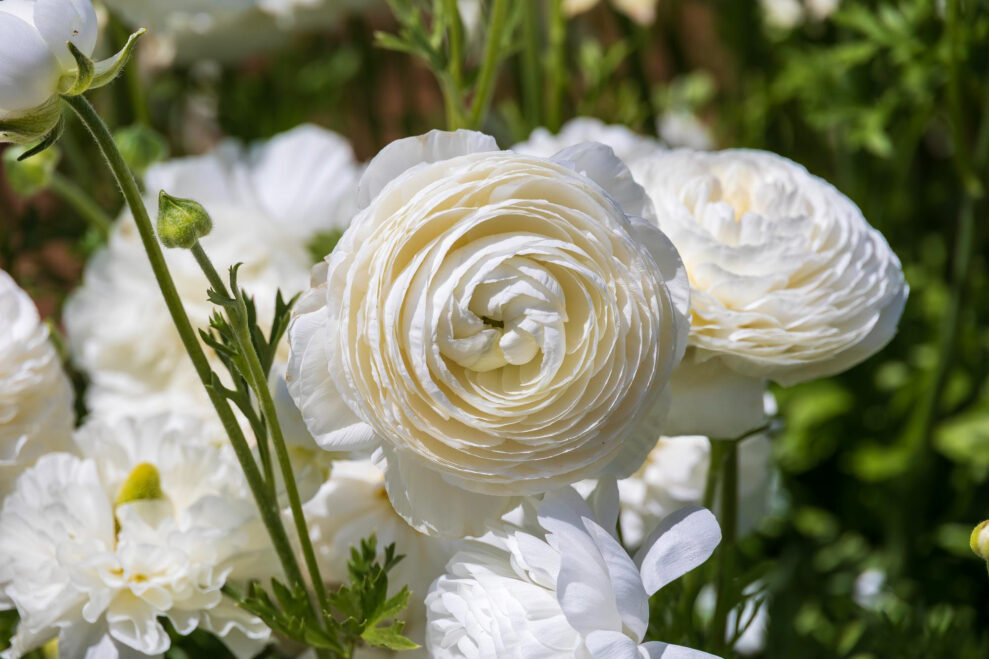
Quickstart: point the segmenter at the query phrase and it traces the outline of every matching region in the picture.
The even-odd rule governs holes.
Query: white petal
[[[98,34],[97,16],[90,0],[36,0],[34,12],[34,24],[50,49],[58,59],[63,70],[67,71],[76,69],[76,62],[66,45],[70,40],[84,55],[91,56],[95,48]]]
[[[479,132],[460,129],[452,132],[433,130],[423,135],[415,136],[394,141],[379,152],[370,162],[361,177],[358,187],[358,209],[364,209],[387,184],[404,172],[419,164],[436,162],[477,152],[497,151],[498,147],[494,138]]]
[[[686,647],[654,641],[645,643],[640,646],[643,659],[720,659],[715,655]]]
[[[656,217],[652,204],[642,187],[633,178],[627,166],[615,154],[611,147],[597,142],[585,142],[564,149],[555,155],[552,160],[571,168],[597,183],[619,204],[626,215],[642,217]]]
[[[684,508],[667,516],[649,536],[635,556],[635,563],[639,565],[645,590],[650,596],[667,584],[705,562],[714,551],[721,539],[721,531],[715,516],[706,509],[697,506]]]
[[[547,541],[561,554],[561,564],[557,582],[557,597],[569,623],[583,635],[596,630],[620,631],[622,627],[622,615],[618,608],[607,563],[598,545],[586,529],[584,520],[590,518],[591,510],[572,488],[563,488],[545,495],[538,507],[538,522],[548,532]]]
[[[641,217],[631,217],[633,236],[641,242],[653,257],[661,272],[670,294],[670,298],[677,314],[677,333],[678,345],[676,352],[678,361],[682,357],[686,348],[689,328],[690,286],[685,266],[678,251],[670,239],[653,224]]]
[[[640,574],[635,564],[624,549],[612,535],[591,520],[584,519],[584,524],[589,534],[593,539],[605,560],[616,604],[623,623],[623,630],[635,636],[637,640],[641,640],[646,632],[649,620],[649,602]]]
[[[288,331],[291,350],[285,378],[289,392],[301,413],[306,426],[317,443],[326,450],[339,451],[369,450],[376,446],[378,441],[372,428],[362,422],[349,408],[340,394],[330,372],[326,348],[326,324],[330,321],[325,309],[321,304],[324,287],[310,289],[300,298]]]
[[[373,461],[384,472],[386,489],[395,511],[416,530],[427,535],[451,538],[482,535],[488,531],[487,522],[499,518],[518,504],[518,498],[485,495],[467,491],[446,482],[440,474],[421,465],[417,459],[405,456],[387,446],[383,446],[374,453]]]
[[[55,94],[58,78],[58,67],[57,62],[36,29],[20,18],[9,12],[0,11],[0,112],[19,112],[39,106]]]
[[[595,631],[588,634],[585,638],[585,643],[593,659],[640,659],[638,644],[626,635],[619,632],[609,631]]]
[[[251,150],[247,185],[268,214],[288,230],[303,230],[307,232],[334,229],[345,229],[356,209],[357,165],[350,143],[339,135],[314,125],[306,124],[279,135]]]
[[[672,399],[663,432],[668,436],[689,435],[700,435],[723,439],[734,439],[765,424],[764,400],[765,382],[760,378],[741,375],[729,369],[717,358],[698,363],[689,355],[674,372],[670,384]]]

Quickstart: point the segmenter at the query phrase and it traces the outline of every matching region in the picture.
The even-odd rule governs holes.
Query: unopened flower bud
[[[158,500],[166,498],[161,487],[160,475],[156,467],[150,463],[144,462],[135,466],[125,480],[118,493],[115,503],[115,507],[123,504],[141,500]]]
[[[137,175],[142,176],[151,165],[166,158],[169,153],[169,147],[165,138],[155,130],[141,124],[135,124],[118,130],[114,134],[114,139],[126,163]]]
[[[157,224],[157,231],[162,244],[170,248],[178,247],[187,249],[193,247],[200,238],[209,234],[212,227],[212,220],[203,206],[195,201],[174,197],[161,190],[159,197],[159,208]]]
[[[986,520],[975,527],[970,537],[970,546],[973,552],[982,559],[989,561],[989,520]]]
[[[30,197],[45,189],[50,185],[53,173],[60,159],[60,155],[56,148],[50,148],[21,161],[17,161],[19,157],[29,149],[23,146],[11,146],[3,152],[3,164],[7,180],[12,190],[21,197]]]

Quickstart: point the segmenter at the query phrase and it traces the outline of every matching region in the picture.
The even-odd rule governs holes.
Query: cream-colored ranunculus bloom
[[[289,387],[313,436],[327,449],[376,448],[394,508],[419,530],[438,535],[480,534],[486,520],[500,516],[518,497],[605,473],[627,475],[637,468],[656,441],[664,409],[658,399],[684,348],[688,295],[680,259],[663,233],[639,215],[652,214],[643,192],[611,150],[599,144],[582,144],[548,159],[499,151],[493,139],[477,132],[434,132],[393,142],[370,163],[359,185],[359,212],[331,255],[313,270],[313,287],[300,299],[290,331]]]
[[[74,421],[73,394],[72,387],[62,368],[61,361],[49,339],[48,327],[41,322],[34,303],[6,272],[0,270],[0,502],[13,486],[14,479],[44,453],[69,449]]]
[[[674,403],[668,433],[733,437],[762,424],[762,379],[786,385],[839,373],[857,364],[883,347],[894,335],[908,292],[900,263],[881,234],[868,224],[858,207],[834,187],[794,162],[772,153],[749,150],[706,152],[674,149],[631,163],[635,179],[644,186],[655,206],[660,228],[672,239],[683,259],[691,283],[691,347],[673,380]]]

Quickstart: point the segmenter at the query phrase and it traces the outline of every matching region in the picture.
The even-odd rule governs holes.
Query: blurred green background
[[[885,351],[839,377],[776,391],[785,425],[774,449],[780,482],[772,517],[742,544],[746,573],[770,593],[768,637],[761,656],[792,658],[835,657],[989,657],[989,583],[986,568],[968,549],[969,532],[989,514],[989,292],[987,284],[989,155],[989,2],[967,0],[843,1],[832,15],[818,19],[809,11],[787,26],[767,20],[767,2],[659,0],[655,22],[640,26],[604,2],[567,22],[561,61],[555,61],[543,2],[520,3],[509,18],[511,28],[485,129],[507,147],[541,124],[553,128],[572,116],[591,116],[669,138],[686,117],[693,137],[720,147],[766,148],[798,161],[856,201],[870,222],[883,232],[902,262],[912,291],[897,337]],[[113,128],[145,122],[167,136],[171,155],[202,152],[225,135],[251,141],[310,120],[344,134],[364,160],[395,138],[446,125],[441,87],[423,59],[375,46],[375,32],[398,34],[400,26],[387,6],[371,4],[320,33],[296,35],[283,47],[232,63],[199,62],[166,68],[132,67],[129,79],[101,90],[93,97]],[[3,180],[0,184],[0,267],[13,273],[58,325],[60,304],[81,276],[82,263],[99,240],[81,216],[49,190],[25,198]],[[89,191],[104,208],[114,213],[120,200],[73,118],[69,118],[59,171]],[[468,62],[481,57],[481,47],[467,35]],[[120,41],[125,27],[109,31]]]

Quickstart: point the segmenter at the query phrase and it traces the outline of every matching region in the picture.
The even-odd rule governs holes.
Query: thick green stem
[[[732,607],[730,595],[734,576],[735,547],[737,536],[738,498],[738,440],[712,440],[712,445],[723,444],[723,467],[720,492],[720,511],[719,520],[722,531],[722,541],[718,551],[718,562],[716,586],[717,594],[715,612],[712,622],[712,642],[716,654],[725,657],[729,651],[728,642],[732,635],[727,628],[728,615]]]
[[[566,42],[566,18],[563,12],[562,0],[550,0],[550,10],[548,34],[548,51],[547,64],[550,89],[546,112],[546,126],[552,132],[558,131],[562,123],[562,106],[566,88],[565,54]]]
[[[541,85],[541,68],[539,64],[540,2],[526,2],[523,11],[522,23],[523,37],[523,46],[520,75],[523,89],[522,100],[523,109],[528,129],[531,130],[541,125],[542,90]]]
[[[463,76],[462,72],[463,60],[463,26],[456,0],[444,0],[443,7],[447,25],[448,43],[448,61],[445,79],[441,77],[440,84],[444,99],[448,130],[455,130],[464,126],[463,109]]]
[[[54,172],[50,182],[50,189],[68,204],[92,227],[100,232],[104,239],[110,234],[113,222],[109,215],[75,183],[57,172]]]
[[[503,55],[503,34],[507,21],[510,4],[510,0],[494,0],[490,16],[490,21],[482,66],[479,76],[476,92],[470,114],[470,127],[474,129],[480,129],[488,111],[493,95],[498,72]]]
[[[64,99],[90,131],[111,170],[132,213],[144,248],[172,319],[196,371],[227,433],[244,473],[288,581],[304,586],[303,578],[281,519],[277,502],[268,497],[262,478],[243,433],[226,399],[212,387],[214,375],[202,347],[185,311],[168,269],[160,246],[157,241],[150,218],[133,175],[122,157],[110,132],[96,111],[83,95]]]
[[[240,291],[229,292],[202,246],[197,242],[191,250],[215,290],[238,301],[238,307],[229,314],[237,336],[238,346],[248,366],[250,383],[260,403],[261,411],[266,420],[281,472],[300,544],[318,602],[323,611],[330,611],[330,605],[309,535],[307,526],[285,441],[265,373],[253,344],[247,320],[247,310]]]

